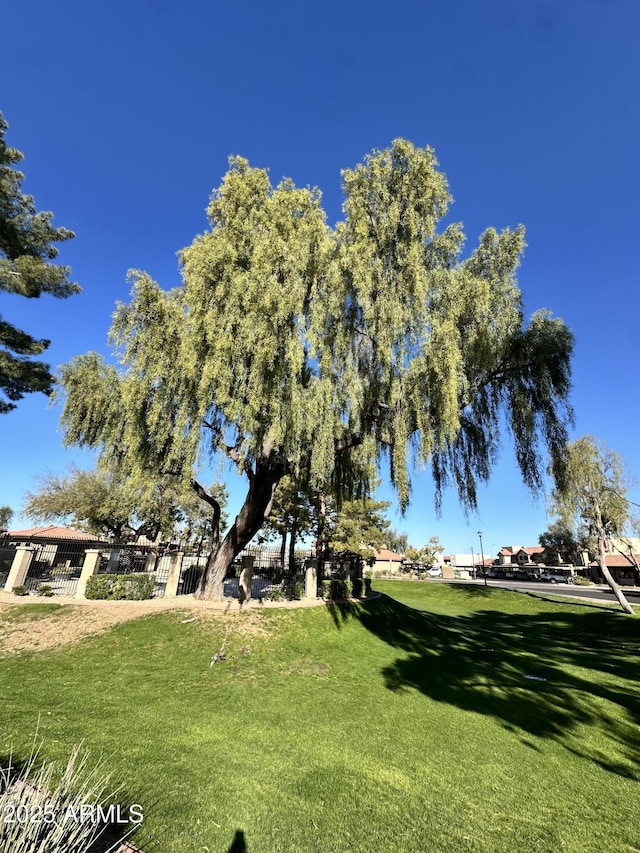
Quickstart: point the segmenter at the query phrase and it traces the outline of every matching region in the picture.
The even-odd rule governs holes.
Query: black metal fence
[[[224,598],[239,598],[239,581],[244,557],[253,557],[252,599],[291,597],[304,583],[306,563],[311,554],[298,552],[292,567],[286,558],[283,566],[279,550],[254,547],[245,549],[230,567],[224,582]],[[31,562],[24,584],[28,591],[39,594],[73,596],[76,592],[85,557],[86,543],[71,540],[45,544],[35,544]],[[96,572],[100,574],[148,573],[155,578],[154,597],[164,597],[172,561],[176,558],[177,552],[158,553],[151,548],[122,543],[109,546],[101,552]],[[207,562],[207,554],[183,554],[177,595],[190,595],[196,591]],[[319,563],[318,579],[356,577],[361,576],[361,566],[353,556],[339,555]],[[5,585],[16,548],[0,549],[0,589]]]
[[[59,542],[35,545],[31,562],[24,583],[27,590],[43,594],[74,596],[85,557],[85,545],[72,540]]]
[[[149,548],[139,548],[133,547],[129,544],[115,544],[102,552],[97,572],[99,574],[116,574],[143,573],[153,569],[155,561],[155,556]]]
[[[3,542],[4,537],[0,537],[0,590],[2,590],[6,583],[13,560],[15,556],[15,546],[8,545]]]

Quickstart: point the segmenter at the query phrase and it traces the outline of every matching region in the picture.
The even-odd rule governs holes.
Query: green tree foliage
[[[33,520],[45,523],[60,522],[70,524],[96,534],[110,536],[119,541],[129,534],[144,535],[153,540],[160,534],[169,537],[179,523],[187,526],[191,523],[197,528],[205,523],[202,500],[194,500],[190,492],[185,496],[176,490],[175,478],[163,477],[153,482],[149,480],[142,486],[128,481],[120,472],[98,470],[86,471],[73,467],[64,474],[46,474],[41,477],[34,492],[27,493],[23,513]],[[216,496],[223,507],[226,500],[226,492],[221,487]],[[211,531],[207,528],[207,535],[211,537]]]
[[[194,547],[203,548],[211,548],[219,541],[220,533],[225,530],[228,524],[228,516],[225,510],[228,500],[228,491],[222,483],[214,482],[207,490],[208,499],[204,503],[201,497],[192,489],[182,492],[179,498],[179,507],[177,513],[176,522],[179,527],[182,541]]]
[[[550,523],[547,529],[539,537],[539,543],[545,550],[541,556],[542,561],[549,565],[557,564],[559,562],[571,563],[577,566],[580,562],[580,552],[586,548],[586,542],[580,533],[576,534],[573,527],[561,521],[557,521]]]
[[[52,244],[65,241],[74,237],[73,231],[52,226],[52,212],[36,212],[33,196],[22,194],[20,187],[25,175],[12,167],[24,158],[21,152],[6,145],[5,136],[8,125],[0,112],[0,291],[32,298],[48,293],[61,299],[80,291],[79,286],[69,280],[70,268],[50,263],[57,257],[58,251]],[[15,403],[28,393],[37,392],[51,393],[53,380],[48,365],[32,358],[41,354],[49,346],[49,341],[36,339],[0,317],[0,413],[5,413],[15,408]]]
[[[604,578],[614,592],[622,608],[629,614],[634,613],[619,586],[612,576],[606,564],[606,555],[611,537],[622,537],[630,518],[631,505],[628,498],[627,476],[622,459],[616,452],[605,447],[603,443],[588,435],[568,445],[566,470],[553,495],[553,508],[562,524],[572,529],[579,523],[594,537],[597,544],[597,559]]]
[[[110,335],[122,367],[110,365],[94,352],[78,357],[61,371],[66,400],[62,418],[67,443],[94,446],[138,477],[140,471],[175,472],[187,482],[196,463],[207,456],[227,455],[248,480],[247,498],[226,537],[212,553],[198,595],[219,597],[227,565],[261,528],[270,513],[276,487],[285,475],[306,476],[315,494],[366,493],[366,484],[353,482],[386,461],[402,508],[410,501],[412,464],[432,466],[438,507],[443,488],[453,482],[465,507],[475,508],[477,483],[487,480],[498,453],[501,424],[508,423],[523,479],[533,490],[541,486],[541,448],[546,446],[555,473],[561,472],[569,411],[571,332],[543,310],[525,324],[515,275],[524,246],[524,229],[485,232],[471,254],[462,258],[463,231],[459,223],[437,230],[452,198],[432,151],[397,139],[388,150],[372,152],[360,166],[343,172],[344,218],[334,228],[327,226],[318,190],[298,188],[288,179],[273,187],[266,172],[237,157],[208,205],[210,228],[181,253],[183,285],[166,293],[144,273],[134,273],[131,303],[117,307]]]
[[[14,513],[11,507],[7,505],[3,506],[0,506],[0,529],[7,529],[9,525],[11,519]]]
[[[329,534],[329,546],[333,552],[348,552],[358,554],[367,562],[373,564],[375,558],[373,553],[385,547],[387,530],[390,523],[384,516],[390,505],[390,501],[378,501],[366,495],[361,498],[344,501],[335,515]]]
[[[291,571],[295,564],[295,546],[300,537],[306,535],[312,530],[315,521],[314,500],[309,493],[305,483],[298,478],[291,476],[286,476],[280,482],[275,492],[270,514],[266,520],[262,530],[262,535],[266,541],[276,537],[280,539],[280,553],[281,567],[285,565],[286,556],[288,550],[288,563]]]
[[[403,554],[409,549],[408,534],[399,532],[389,527],[385,534],[387,547],[392,551],[396,553]]]
[[[415,563],[419,563],[428,566],[434,565],[437,561],[438,556],[444,552],[444,548],[441,544],[438,536],[432,536],[422,548],[411,547],[407,550],[406,555],[407,559]]]

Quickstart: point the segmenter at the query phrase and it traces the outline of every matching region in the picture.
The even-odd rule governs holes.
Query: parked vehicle
[[[435,578],[436,577],[443,577],[443,573],[441,568],[437,567],[430,567],[426,572],[427,577]]]
[[[560,573],[548,572],[544,572],[540,574],[539,579],[540,581],[552,583],[573,583],[573,579],[567,575]]]

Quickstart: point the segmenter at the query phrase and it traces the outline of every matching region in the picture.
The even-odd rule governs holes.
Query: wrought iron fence
[[[155,555],[147,548],[133,547],[129,544],[114,544],[102,552],[97,572],[99,574],[118,574],[141,573],[147,572],[154,561]]]
[[[12,546],[3,544],[3,537],[0,537],[0,590],[4,589],[15,554],[15,546]]]
[[[29,590],[42,594],[73,596],[76,591],[85,556],[85,544],[71,540],[59,542],[35,545],[33,556],[23,585]]]

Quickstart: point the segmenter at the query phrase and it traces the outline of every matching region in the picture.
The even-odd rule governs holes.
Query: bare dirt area
[[[185,620],[222,618],[243,613],[240,632],[249,636],[263,633],[259,612],[267,607],[298,607],[321,603],[320,601],[275,603],[268,605],[251,602],[241,607],[237,601],[215,602],[196,601],[190,596],[178,599],[159,599],[140,601],[87,601],[60,597],[50,598],[45,602],[30,597],[26,599],[0,594],[0,658],[15,654],[56,648],[75,643],[89,636],[105,632],[115,625],[163,611],[176,610]]]

